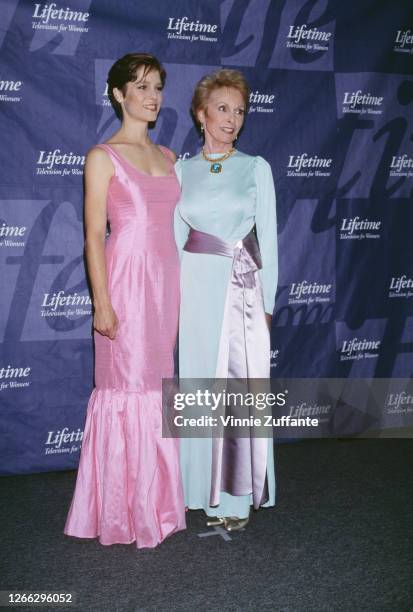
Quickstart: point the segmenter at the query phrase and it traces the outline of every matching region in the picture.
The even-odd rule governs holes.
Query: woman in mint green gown
[[[177,161],[176,170],[183,191],[175,215],[175,235],[181,258],[181,302],[179,344],[179,374],[181,379],[194,378],[225,378],[234,375],[222,365],[222,354],[225,334],[227,336],[226,359],[231,361],[231,347],[228,343],[230,316],[228,305],[235,258],[206,250],[187,248],[192,234],[203,239],[218,238],[223,246],[233,250],[238,256],[245,240],[255,226],[262,264],[253,274],[259,291],[258,310],[254,315],[258,326],[252,350],[246,345],[242,329],[237,340],[242,346],[241,376],[247,378],[270,378],[270,351],[268,322],[272,314],[277,284],[277,241],[275,195],[270,165],[262,157],[249,155],[233,150],[232,145],[243,122],[248,100],[248,88],[241,74],[234,70],[222,70],[201,80],[194,93],[193,112],[205,135],[205,146],[202,152],[189,159]],[[217,522],[209,521],[209,525],[224,523],[228,530],[236,529],[246,524],[253,501],[255,506],[272,506],[275,502],[275,486],[273,444],[272,439],[264,439],[265,492],[257,505],[250,490],[241,495],[235,495],[220,487],[211,506],[211,473],[215,451],[212,438],[180,438],[181,466],[186,506],[190,509],[203,509],[208,517],[218,517]]]

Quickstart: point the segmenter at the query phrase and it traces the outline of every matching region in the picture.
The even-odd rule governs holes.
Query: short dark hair
[[[114,110],[118,118],[122,120],[122,109],[120,104],[115,98],[113,92],[113,88],[119,88],[125,95],[127,83],[135,81],[138,69],[142,66],[144,67],[143,77],[153,70],[158,72],[163,86],[166,79],[166,72],[162,65],[156,57],[146,53],[130,53],[117,60],[112,66],[109,71],[107,80],[108,86],[108,96]]]

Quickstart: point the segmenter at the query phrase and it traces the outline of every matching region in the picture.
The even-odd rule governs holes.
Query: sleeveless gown
[[[110,231],[105,250],[109,295],[120,324],[114,341],[95,332],[95,386],[89,401],[76,486],[64,531],[67,535],[85,538],[99,537],[101,544],[136,542],[137,547],[154,547],[169,535],[186,527],[182,487],[180,474],[178,440],[162,437],[161,387],[162,377],[172,377],[174,372],[174,353],[178,324],[179,300],[179,259],[173,235],[173,217],[180,190],[168,149],[162,149],[168,160],[170,171],[168,176],[155,177],[140,172],[109,145],[99,145],[110,157],[116,171],[108,188],[107,209]]]

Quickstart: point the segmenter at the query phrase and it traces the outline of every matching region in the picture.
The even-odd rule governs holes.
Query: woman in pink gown
[[[179,466],[177,439],[162,438],[161,389],[162,377],[173,377],[173,356],[178,324],[179,292],[179,261],[173,234],[173,213],[181,191],[173,167],[175,156],[168,149],[154,145],[148,137],[148,123],[155,120],[160,108],[165,72],[157,60],[148,54],[129,54],[116,62],[109,72],[109,97],[123,125],[105,144],[95,146],[88,154],[85,169],[85,186],[86,256],[94,303],[95,385],[88,407],[81,455],[75,491],[64,531],[67,535],[85,538],[99,537],[101,544],[128,543],[136,541],[136,547],[154,547],[171,534],[185,528],[185,514]],[[109,220],[110,235],[105,244],[106,225]]]

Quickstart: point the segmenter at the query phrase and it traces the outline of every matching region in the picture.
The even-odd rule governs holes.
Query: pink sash
[[[270,338],[265,315],[262,290],[258,271],[262,266],[258,243],[252,231],[241,241],[233,245],[217,237],[191,228],[184,250],[191,253],[213,254],[231,258],[233,263],[226,298],[219,348],[216,372],[216,378],[222,379],[235,378],[245,380],[244,390],[253,385],[253,378],[270,378]],[[218,437],[213,439],[212,458],[212,473],[210,497],[210,507],[219,505],[220,492],[224,491],[232,495],[245,495],[252,494],[254,508],[257,508],[268,500],[268,489],[266,476],[268,444],[267,438],[247,437],[232,438]]]

